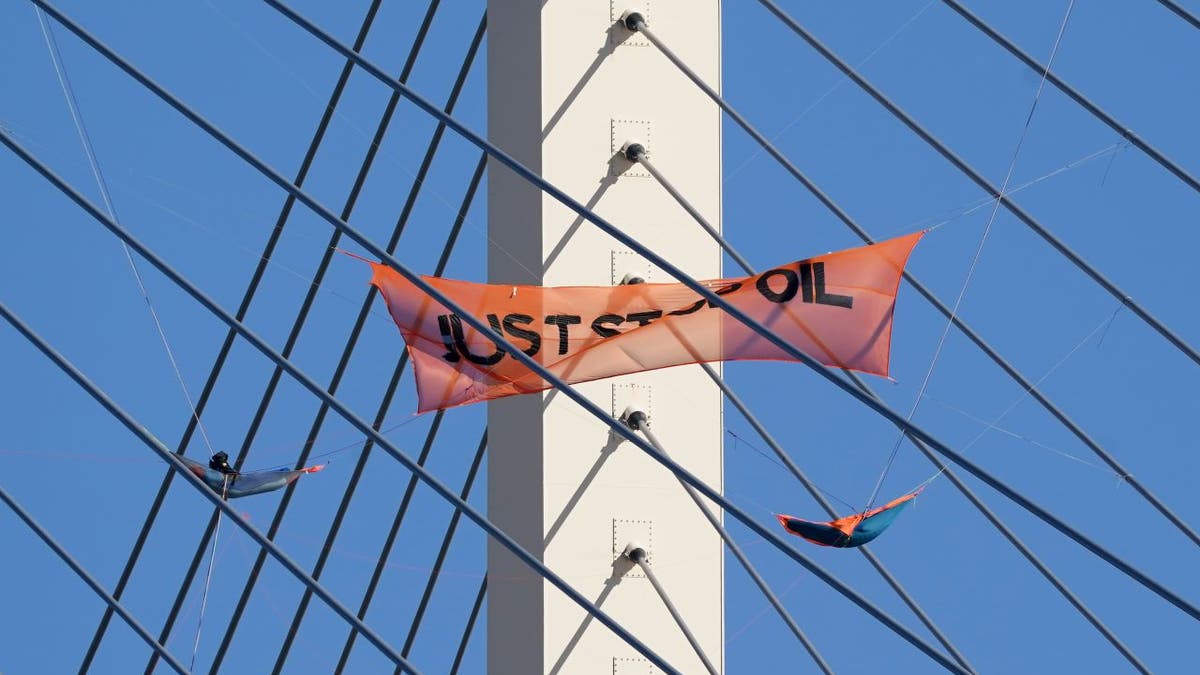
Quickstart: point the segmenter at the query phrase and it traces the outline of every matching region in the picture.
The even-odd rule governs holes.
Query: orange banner
[[[729,360],[794,360],[787,354],[680,283],[652,283],[606,287],[549,287],[485,284],[426,277],[427,281],[566,382],[575,383],[690,363]],[[901,274],[913,247],[924,233],[920,232],[872,245],[829,254],[773,268],[755,276],[704,281],[704,285],[808,355],[827,365],[887,376],[894,305]],[[512,357],[487,334],[475,330],[387,266],[374,263],[372,283],[380,290],[409,350],[415,369],[421,412],[551,388],[550,384]]]

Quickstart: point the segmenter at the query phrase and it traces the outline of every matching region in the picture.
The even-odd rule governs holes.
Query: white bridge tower
[[[720,87],[720,3],[716,0],[488,0],[488,119],[490,140],[697,279],[721,277],[721,250],[651,176],[619,153],[626,143],[641,143],[651,160],[715,227],[721,223],[721,117],[718,108],[642,36],[625,28],[621,16],[633,10],[715,89]],[[488,511],[490,518],[670,663],[687,673],[705,672],[702,663],[639,568],[622,555],[631,542],[640,547],[708,658],[723,671],[723,550],[721,540],[674,476],[630,443],[615,443],[604,425],[552,391],[489,403]],[[488,665],[494,675],[656,673],[648,661],[494,542],[488,550]],[[673,280],[493,160],[489,168],[489,281],[546,285],[611,285],[633,275],[652,283]],[[720,391],[698,366],[685,366],[578,385],[581,391],[617,417],[629,407],[646,412],[654,432],[675,459],[719,491],[722,485],[722,412]]]

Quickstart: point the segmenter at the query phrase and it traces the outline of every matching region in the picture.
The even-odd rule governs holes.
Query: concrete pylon
[[[719,110],[651,45],[620,22],[626,11],[641,12],[649,26],[715,89],[720,85],[720,2],[714,0],[488,0],[488,120],[490,140],[698,279],[721,277],[721,251],[655,181],[619,153],[627,142],[641,143],[660,169],[718,229],[721,221],[721,119]],[[502,399],[489,404],[488,513],[495,522],[682,672],[704,672],[704,667],[643,575],[622,553],[632,541],[645,550],[661,582],[711,660],[723,670],[723,549],[719,538],[674,477],[633,445],[615,442],[605,426],[564,398],[550,393]],[[489,281],[547,285],[611,285],[636,276],[650,283],[673,280],[494,161],[489,168]],[[650,663],[497,545],[489,545],[488,665],[495,674],[655,672]],[[685,366],[579,385],[581,391],[617,417],[631,405],[646,412],[674,458],[718,490],[722,484],[722,421],[720,392],[697,366]],[[571,314],[571,308],[547,308],[547,314]],[[567,330],[591,331],[587,320]]]

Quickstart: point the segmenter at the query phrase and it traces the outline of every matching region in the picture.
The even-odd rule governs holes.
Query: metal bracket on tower
[[[611,118],[610,123],[610,146],[609,175],[624,177],[649,177],[650,174],[635,161],[630,159],[626,152],[626,148],[632,143],[639,145],[645,154],[649,154],[652,129],[651,121],[642,119],[627,119]]]
[[[650,0],[610,0],[610,19],[615,24],[609,34],[609,41],[612,46],[622,45],[643,47],[651,45],[647,39],[629,28],[626,17],[635,13],[642,16],[644,21],[649,21],[645,18],[650,15]]]

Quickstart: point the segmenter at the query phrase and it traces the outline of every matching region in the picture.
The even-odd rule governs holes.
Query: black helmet
[[[228,461],[228,455],[224,452],[216,452],[210,459],[209,464],[209,468],[223,473],[227,473],[231,470]]]

